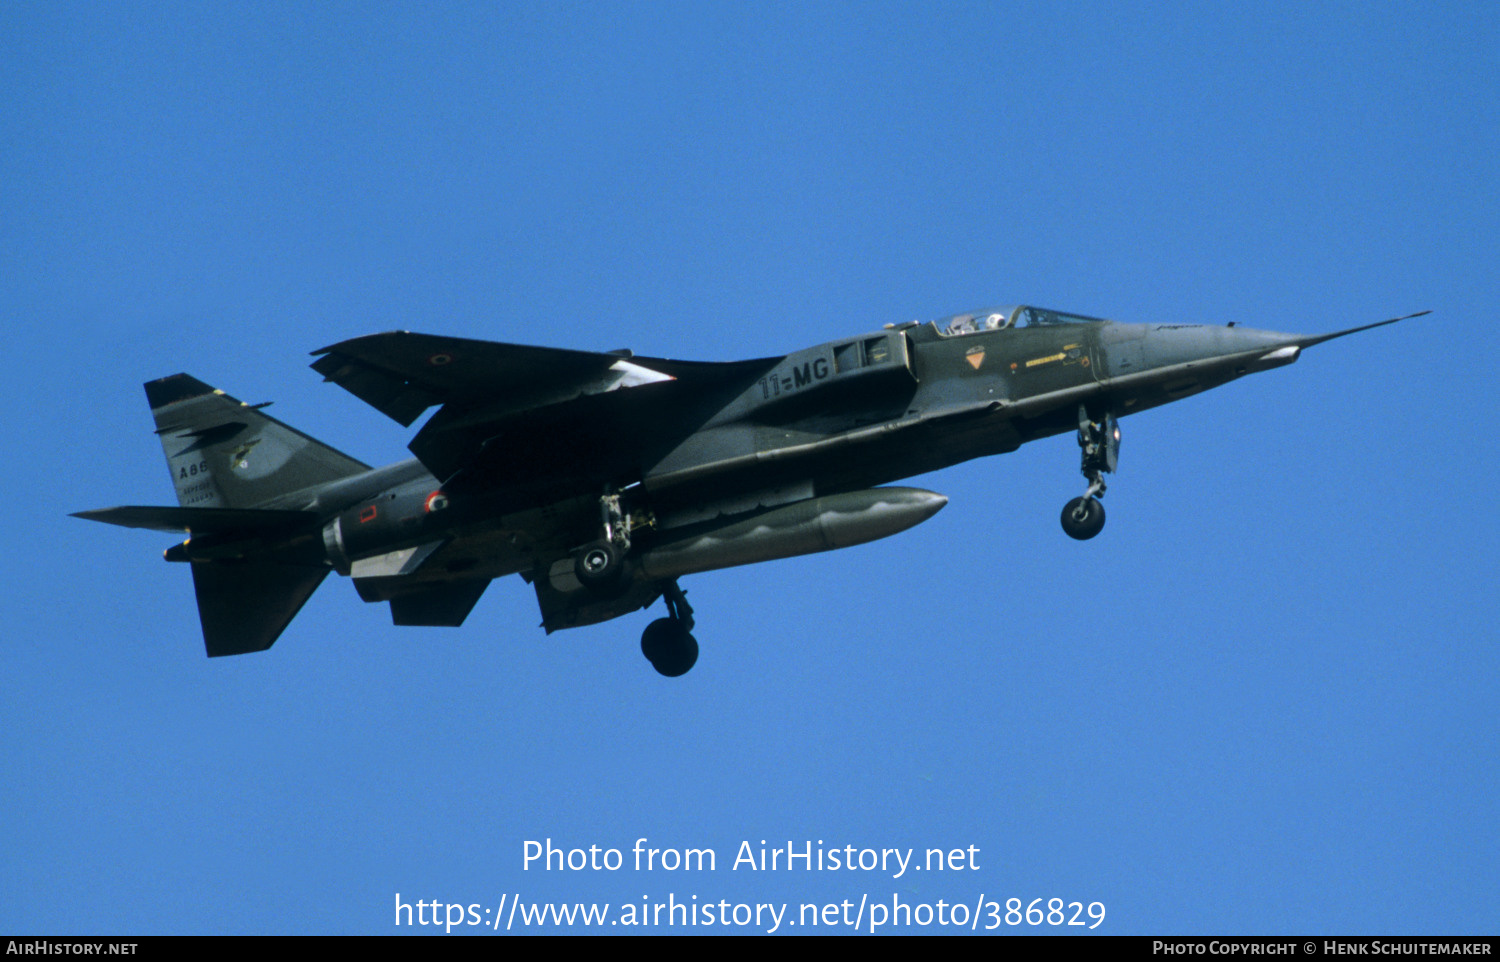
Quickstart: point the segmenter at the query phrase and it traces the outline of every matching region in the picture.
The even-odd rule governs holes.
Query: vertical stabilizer
[[[181,507],[242,508],[268,506],[284,496],[369,470],[368,466],[278,421],[187,374],[176,374],[144,385]]]
[[[292,549],[317,531],[318,514],[301,511],[323,485],[370,470],[368,466],[260,412],[259,406],[250,406],[188,375],[178,374],[146,383],[145,389],[181,507],[173,509],[125,508],[85,514],[106,522],[189,529],[195,542],[218,540],[229,546],[243,545],[243,552],[224,551],[225,557],[168,554],[168,560],[190,560],[206,650],[210,657],[261,651],[271,646],[331,570],[325,565],[307,564],[305,552]]]

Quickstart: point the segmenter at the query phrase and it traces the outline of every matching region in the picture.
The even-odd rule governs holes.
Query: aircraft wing
[[[635,357],[628,352],[597,353],[399,332],[356,338],[321,349],[312,368],[407,427],[430,406],[443,406],[409,444],[416,457],[450,488],[468,482],[506,489],[515,507],[574,491],[596,490],[603,481],[646,469],[781,359],[718,363]]]
[[[406,427],[431,406],[448,403],[505,400],[515,407],[531,406],[560,391],[584,392],[591,388],[603,389],[624,378],[626,367],[609,377],[612,368],[627,361],[623,356],[437,336],[398,331],[351,339],[313,352],[321,357],[311,367]]]

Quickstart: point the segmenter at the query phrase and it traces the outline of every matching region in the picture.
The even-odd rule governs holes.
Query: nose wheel
[[[1105,524],[1105,512],[1099,499],[1107,488],[1102,474],[1114,472],[1117,466],[1121,434],[1117,419],[1111,414],[1106,414],[1102,421],[1095,421],[1089,415],[1086,406],[1080,404],[1079,413],[1078,442],[1081,449],[1081,472],[1089,482],[1085,494],[1068,502],[1061,513],[1061,524],[1066,534],[1077,540],[1088,540],[1099,534]]]
[[[678,677],[690,670],[696,662],[699,652],[698,643],[691,633],[694,622],[691,606],[687,602],[684,593],[674,580],[663,585],[663,596],[668,608],[669,617],[658,619],[650,623],[642,634],[641,651],[659,673],[668,677]]]
[[[1105,513],[1101,502],[1092,497],[1077,497],[1068,502],[1061,513],[1061,523],[1065,533],[1076,540],[1088,540],[1097,535],[1103,528],[1105,521]]]

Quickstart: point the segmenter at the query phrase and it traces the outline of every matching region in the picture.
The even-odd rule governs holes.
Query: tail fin
[[[370,470],[366,465],[274,419],[187,374],[176,374],[144,385],[181,507],[250,509],[285,502],[286,495]]]
[[[368,471],[368,466],[268,416],[189,375],[179,374],[144,385],[178,497],[179,507],[130,506],[77,513],[80,518],[125,526],[191,532],[192,539],[167,551],[167,560],[190,562],[207,654],[211,657],[269,649],[328,573],[318,535],[319,514],[303,509],[321,485]]]

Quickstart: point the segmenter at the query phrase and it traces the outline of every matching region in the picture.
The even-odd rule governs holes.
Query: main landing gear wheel
[[[1061,524],[1066,534],[1077,540],[1088,540],[1099,534],[1105,524],[1105,513],[1102,504],[1096,499],[1089,497],[1078,497],[1071,500],[1064,508],[1061,515]]]
[[[661,618],[650,623],[642,635],[641,646],[643,653],[658,672],[667,677],[679,677],[694,667],[699,654],[699,646],[693,635],[676,618]]]
[[[674,580],[660,585],[670,617],[654,620],[643,632],[641,643],[642,652],[659,673],[668,677],[678,677],[690,670],[698,659],[699,647],[691,632],[694,625],[693,610],[686,600],[684,592]]]
[[[617,586],[623,573],[624,565],[622,555],[613,544],[607,541],[597,541],[584,547],[575,557],[574,571],[578,581],[587,589],[598,594],[608,594]]]

